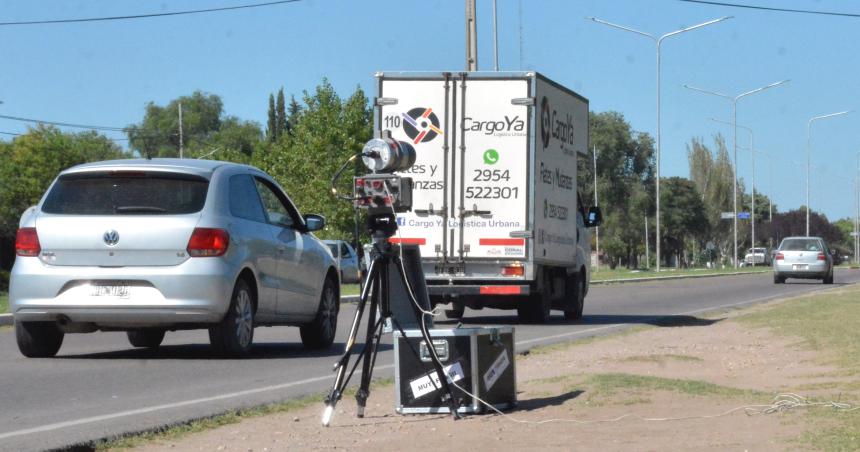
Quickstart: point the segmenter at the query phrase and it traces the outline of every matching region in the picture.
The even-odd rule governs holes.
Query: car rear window
[[[74,174],[61,176],[49,193],[42,208],[43,212],[54,214],[93,215],[172,215],[199,212],[204,204],[208,187],[208,180],[197,176],[164,172],[120,171]]]
[[[821,251],[821,245],[819,241],[814,239],[787,239],[781,244],[780,250],[787,251]]]

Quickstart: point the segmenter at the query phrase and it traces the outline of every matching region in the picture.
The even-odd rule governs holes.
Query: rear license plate
[[[125,285],[91,285],[91,296],[98,297],[106,297],[129,298],[130,294],[129,286]]]
[[[808,264],[793,264],[792,269],[795,270],[807,270],[808,268]]]

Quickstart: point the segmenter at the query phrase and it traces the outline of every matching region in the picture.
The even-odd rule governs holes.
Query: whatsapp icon
[[[494,149],[487,149],[483,154],[483,160],[485,164],[492,165],[499,161],[499,156],[498,152]]]

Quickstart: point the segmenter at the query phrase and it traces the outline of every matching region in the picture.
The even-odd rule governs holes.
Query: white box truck
[[[542,323],[548,320],[551,308],[564,311],[566,319],[580,318],[590,279],[590,234],[587,228],[600,223],[599,208],[585,209],[577,189],[577,157],[588,152],[588,100],[535,72],[477,72],[405,73],[377,72],[378,91],[374,122],[377,131],[389,130],[393,138],[413,144],[417,154],[415,166],[400,175],[414,178],[413,211],[397,215],[399,230],[391,242],[419,245],[429,295],[433,304],[449,304],[448,317],[462,317],[465,307],[517,309],[520,321]]]

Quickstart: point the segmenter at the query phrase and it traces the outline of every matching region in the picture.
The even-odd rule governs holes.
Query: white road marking
[[[0,441],[13,437],[50,431],[92,423],[188,406],[273,391],[331,379],[331,374],[302,380],[213,396],[160,405],[96,416],[89,417],[3,433],[0,433]],[[657,319],[673,315],[689,315],[707,311],[711,311],[764,301],[776,298],[795,295],[782,293],[734,303],[715,306],[679,313],[653,316]],[[517,346],[555,339],[580,335],[626,325],[620,323],[573,332],[560,334],[516,342]],[[382,370],[393,368],[393,364],[375,366],[375,369]],[[358,370],[355,374],[361,374]],[[816,289],[803,292],[810,292]]]
[[[292,382],[229,393],[214,396],[183,401],[174,403],[158,405],[137,409],[78,419],[4,433],[0,434],[0,440],[6,439],[17,436],[39,433],[91,423],[109,420],[187,406],[256,394],[264,392],[286,389],[292,387],[332,379],[331,374]],[[394,368],[393,364],[374,367],[380,370]],[[355,374],[360,375],[361,371],[357,370]]]

